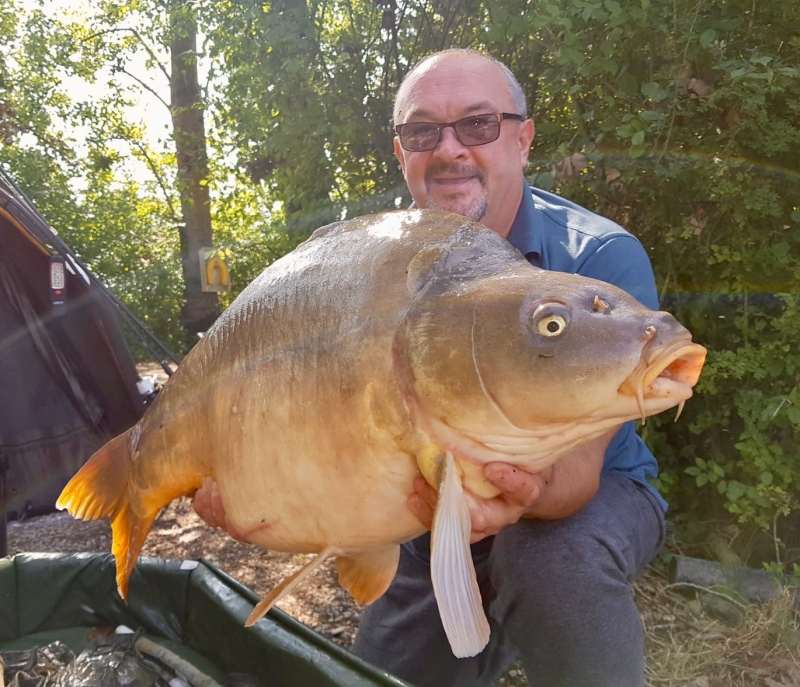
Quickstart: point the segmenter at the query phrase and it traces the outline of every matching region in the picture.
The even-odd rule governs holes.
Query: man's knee
[[[490,566],[491,581],[495,588],[507,586],[535,593],[545,588],[550,595],[566,594],[629,593],[629,583],[638,576],[657,550],[664,516],[656,511],[648,494],[624,477],[614,476],[604,478],[596,498],[582,510],[571,517],[555,521],[523,520],[496,535],[492,548]]]
[[[558,596],[560,590],[570,595],[585,589],[596,595],[599,586],[626,584],[626,574],[616,542],[595,529],[585,527],[579,522],[570,518],[555,522],[524,521],[506,529],[495,537],[491,555],[490,571],[492,584],[495,588],[507,586],[518,588],[523,592],[545,593]]]

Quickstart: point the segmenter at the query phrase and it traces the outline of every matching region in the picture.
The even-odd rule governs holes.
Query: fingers
[[[221,501],[216,483],[211,477],[206,477],[200,489],[195,493],[193,501],[193,507],[198,516],[208,525],[212,527],[222,527],[224,524],[224,509],[222,509],[222,518],[218,516],[221,505]],[[215,496],[219,503],[215,509],[214,500]]]
[[[505,499],[509,504],[521,507],[525,510],[533,505],[542,494],[547,484],[547,479],[552,468],[547,469],[541,473],[533,474],[517,468],[509,464],[496,462],[487,464],[484,469],[484,476],[487,481],[501,491]]]
[[[228,520],[218,485],[211,476],[206,476],[200,489],[194,494],[193,507],[195,511],[207,525],[225,530],[232,538],[242,541],[246,541],[243,534],[238,531]]]
[[[227,529],[227,518],[221,495],[219,489],[218,484],[212,480],[211,483],[211,497],[210,499],[213,519],[217,527],[222,527]]]
[[[433,515],[437,498],[437,492],[421,477],[416,477],[413,484],[414,490],[409,496],[407,500],[407,504],[410,510],[425,527],[429,529],[432,527]]]
[[[470,514],[472,531],[471,542],[474,543],[488,536],[496,534],[507,525],[516,523],[540,497],[546,487],[552,468],[547,469],[541,473],[531,474],[506,463],[490,463],[484,467],[484,478],[503,493],[493,499],[483,499],[475,496],[469,492],[464,492]],[[409,509],[426,528],[431,529],[437,500],[437,492],[421,477],[417,477],[413,484],[414,491],[409,495],[407,502]]]
[[[471,517],[472,529],[471,542],[474,543],[488,536],[496,534],[508,525],[516,523],[527,511],[524,507],[507,500],[503,495],[490,499],[480,499],[468,494],[467,499]]]

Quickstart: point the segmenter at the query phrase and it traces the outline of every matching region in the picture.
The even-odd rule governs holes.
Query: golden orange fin
[[[156,483],[146,491],[139,489],[132,478],[131,446],[138,436],[139,428],[133,427],[106,444],[93,455],[70,480],[63,490],[56,503],[58,509],[65,509],[74,517],[85,520],[92,520],[108,517],[111,521],[113,541],[112,552],[115,558],[117,588],[121,597],[127,601],[129,580],[144,541],[155,518],[163,507],[183,493],[188,493],[191,489]]]
[[[290,593],[310,574],[329,558],[336,555],[337,550],[331,547],[327,547],[301,568],[285,579],[261,599],[245,622],[245,627],[250,627],[260,619],[285,595]]]
[[[381,597],[389,587],[396,573],[399,560],[400,550],[399,545],[393,544],[368,551],[337,557],[336,562],[340,585],[348,591],[358,603],[369,604]]]
[[[93,520],[105,517],[114,517],[118,512],[126,495],[127,487],[127,464],[128,440],[131,429],[106,444],[94,454],[71,479],[62,491],[56,503],[56,507],[61,510],[66,509],[73,517],[84,520]]]
[[[129,581],[145,539],[153,523],[161,508],[155,508],[144,514],[135,513],[131,504],[126,503],[111,522],[112,532],[112,550],[116,563],[116,581],[119,594],[127,603]]]

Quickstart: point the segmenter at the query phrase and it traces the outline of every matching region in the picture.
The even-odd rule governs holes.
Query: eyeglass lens
[[[457,138],[462,145],[473,146],[489,143],[497,139],[500,131],[500,118],[494,114],[488,114],[465,117],[453,123],[443,124],[424,122],[416,122],[404,124],[397,127],[397,131],[402,147],[410,151],[421,151],[434,149],[439,142],[443,129],[448,126],[452,126]]]

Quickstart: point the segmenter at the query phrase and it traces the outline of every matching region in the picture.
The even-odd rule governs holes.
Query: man
[[[430,535],[403,544],[398,572],[387,593],[365,610],[354,648],[356,654],[419,686],[490,686],[518,656],[533,687],[638,687],[644,684],[644,640],[630,585],[659,550],[666,505],[647,482],[656,472],[656,462],[630,424],[564,456],[546,471],[535,476],[503,463],[487,464],[483,476],[503,493],[492,500],[476,500],[471,508],[473,557],[491,630],[490,645],[475,658],[455,659],[444,634],[430,582]],[[416,206],[445,209],[480,221],[507,239],[536,266],[594,277],[625,289],[650,308],[658,305],[650,261],[640,243],[622,228],[552,194],[529,188],[524,176],[535,125],[527,116],[526,100],[517,80],[504,65],[476,51],[450,50],[429,56],[412,69],[398,91],[394,112],[396,128],[395,151]],[[437,493],[419,477],[407,505],[421,522],[430,527]],[[210,524],[226,525],[211,487],[198,492],[196,508]]]
[[[483,476],[504,493],[472,509],[473,555],[491,628],[490,645],[475,658],[454,659],[443,633],[430,582],[429,535],[403,545],[399,571],[387,594],[365,610],[353,652],[417,685],[490,686],[519,655],[533,687],[632,687],[644,684],[644,645],[641,625],[630,585],[656,553],[662,537],[664,504],[646,481],[656,473],[655,461],[630,424],[562,458],[545,474],[531,475],[505,464],[487,464]],[[535,125],[527,116],[526,100],[517,80],[503,64],[474,51],[452,50],[427,57],[408,74],[398,92],[394,109],[395,151],[416,206],[445,209],[483,223],[506,238],[536,266],[595,277],[624,289],[652,308],[657,307],[656,289],[648,257],[637,240],[618,226],[556,196],[529,188],[524,176]],[[415,515],[430,528],[437,493],[419,477],[407,504]]]

